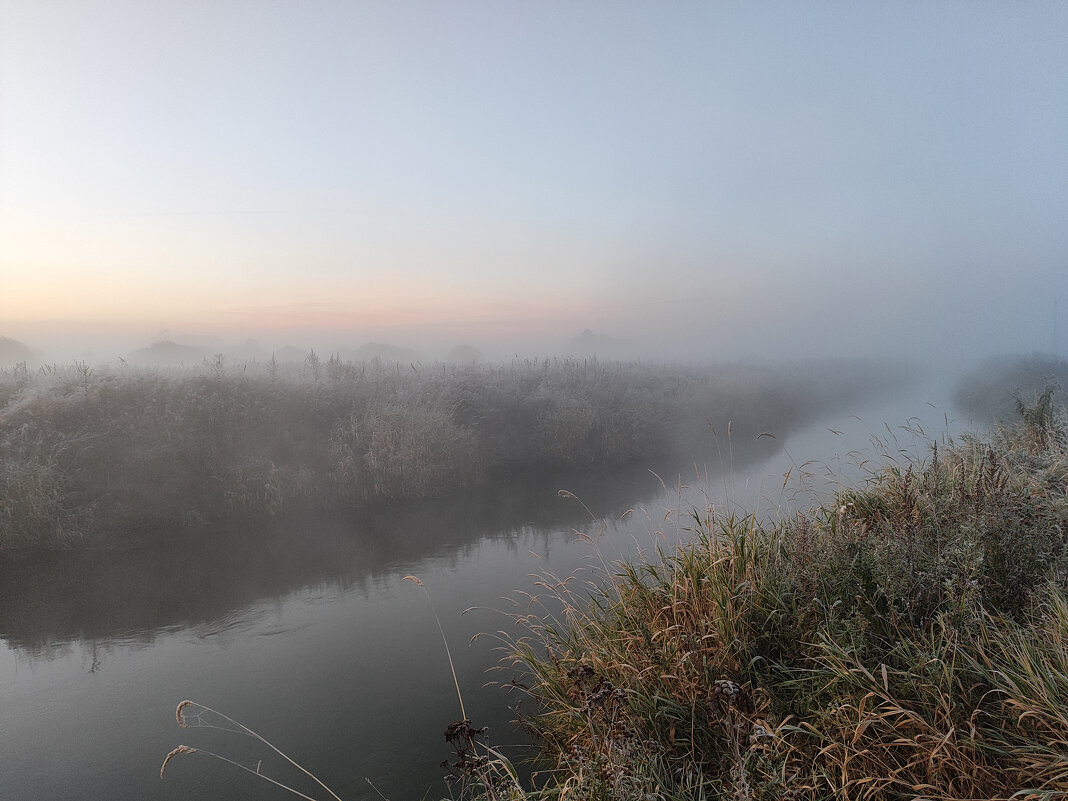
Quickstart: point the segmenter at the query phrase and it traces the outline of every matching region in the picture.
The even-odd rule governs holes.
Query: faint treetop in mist
[[[474,364],[482,361],[483,358],[481,352],[475,347],[465,344],[461,344],[452,348],[447,355],[447,361],[454,363]]]
[[[33,360],[39,356],[24,343],[8,337],[0,336],[0,366],[10,366],[22,362]]]
[[[353,359],[357,361],[370,361],[375,359],[392,362],[407,362],[416,361],[421,358],[419,352],[413,349],[394,345],[387,343],[370,342],[362,345],[354,352]]]
[[[619,358],[623,356],[627,348],[625,342],[603,335],[597,335],[587,328],[578,336],[571,340],[568,350],[570,354],[582,356],[600,356],[614,358]]]
[[[170,366],[174,366],[182,364],[196,364],[206,357],[206,351],[186,345],[182,345],[170,340],[153,342],[149,347],[137,349],[128,354],[127,361],[135,363]]]
[[[1068,361],[1051,354],[1033,353],[1029,355],[998,356],[989,358],[960,378],[954,390],[954,404],[983,421],[993,420],[1010,422],[1017,420],[1020,400],[1026,405],[1037,405],[1043,391],[1051,385],[1060,389],[1068,386]]]

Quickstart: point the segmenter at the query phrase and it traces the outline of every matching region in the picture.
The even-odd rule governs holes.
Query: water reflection
[[[486,669],[497,661],[492,636],[467,644],[475,634],[508,628],[506,596],[530,585],[530,574],[548,569],[564,576],[590,560],[589,534],[608,560],[657,542],[653,530],[673,531],[690,505],[699,506],[706,496],[748,507],[761,498],[769,510],[804,501],[790,488],[780,488],[782,474],[798,466],[789,455],[805,453],[831,466],[869,438],[882,420],[896,420],[897,409],[866,414],[871,423],[835,418],[836,436],[824,421],[770,438],[738,437],[702,459],[639,466],[625,471],[516,476],[476,494],[379,508],[360,514],[307,514],[274,520],[257,530],[230,530],[121,552],[57,554],[0,566],[0,695],[4,724],[0,729],[0,750],[6,755],[0,797],[74,799],[89,796],[115,799],[264,798],[265,787],[228,767],[193,758],[173,764],[163,784],[156,773],[163,755],[181,740],[256,763],[264,755],[224,732],[181,732],[173,726],[173,705],[186,696],[226,710],[307,764],[346,799],[378,798],[367,778],[393,800],[446,796],[437,763],[449,756],[441,731],[459,715],[448,663],[426,599],[401,577],[413,572],[425,580],[451,646],[467,709],[477,725],[489,725],[494,742],[522,750],[503,691],[486,684]],[[695,485],[689,495],[675,491],[679,475]]]
[[[619,518],[629,506],[646,502],[663,490],[659,482],[646,466],[626,470],[519,476],[493,487],[450,498],[403,503],[356,514],[307,512],[270,521],[255,529],[213,530],[208,536],[177,538],[132,550],[49,554],[0,564],[0,637],[24,653],[43,659],[72,640],[95,642],[121,640],[124,646],[151,642],[159,631],[224,624],[240,610],[261,599],[282,597],[297,589],[327,585],[349,591],[370,592],[369,580],[439,556],[457,563],[469,557],[470,550],[483,540],[513,542],[522,531],[546,557],[551,551],[554,530],[587,529],[595,520]],[[741,465],[765,456],[773,447],[762,441],[734,455]],[[660,464],[665,476],[690,465]],[[570,491],[578,500],[557,495],[560,488]]]

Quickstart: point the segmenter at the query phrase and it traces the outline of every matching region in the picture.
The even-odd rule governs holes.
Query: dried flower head
[[[187,728],[187,724],[183,718],[182,712],[185,707],[194,705],[192,701],[188,700],[184,700],[178,704],[175,714],[177,723],[181,728]]]
[[[180,754],[189,754],[196,753],[197,749],[184,745],[179,745],[167,754],[160,769],[160,778],[164,778],[164,773],[168,763],[172,758]]]

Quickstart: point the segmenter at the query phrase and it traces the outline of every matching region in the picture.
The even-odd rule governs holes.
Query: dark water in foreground
[[[698,464],[656,464],[617,473],[530,477],[454,499],[405,505],[362,516],[336,514],[277,521],[255,532],[215,532],[208,538],[108,554],[64,554],[0,567],[0,799],[281,799],[293,796],[203,755],[182,756],[170,764],[165,781],[157,775],[164,755],[179,742],[221,753],[295,785],[315,798],[323,795],[248,740],[219,730],[176,728],[173,707],[186,697],[217,708],[258,731],[318,775],[344,799],[381,798],[367,781],[393,801],[449,796],[438,763],[450,756],[441,731],[460,714],[441,637],[423,592],[402,577],[414,573],[426,584],[450,644],[469,717],[516,757],[528,751],[508,709],[522,696],[485,683],[511,679],[512,669],[486,674],[497,661],[495,631],[509,628],[516,590],[536,591],[531,575],[550,571],[561,576],[678,538],[693,506],[790,514],[844,474],[852,482],[863,476],[856,461],[875,456],[872,435],[891,456],[924,449],[924,439],[900,427],[907,419],[935,439],[946,432],[947,391],[926,391],[854,411],[754,442],[722,442],[717,456]],[[953,431],[970,426],[948,417]],[[556,493],[567,488],[578,500]]]

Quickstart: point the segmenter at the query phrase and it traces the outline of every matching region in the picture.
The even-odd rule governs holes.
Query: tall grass
[[[1068,361],[1057,356],[1034,353],[1028,356],[1005,356],[988,359],[959,379],[954,391],[954,403],[962,410],[967,412],[983,423],[994,421],[1011,423],[1017,416],[1017,402],[1021,397],[1026,399],[1042,392],[1045,387],[1052,386],[1068,388]]]
[[[541,575],[539,595],[521,595],[513,632],[505,633],[506,663],[525,674],[512,680],[534,706],[519,717],[542,743],[541,771],[533,787],[522,790],[508,761],[478,741],[478,732],[465,717],[445,733],[457,746],[460,797],[596,801],[623,799],[1046,799],[1068,796],[1068,435],[1063,420],[1041,412],[1051,398],[1049,392],[1022,406],[1019,426],[932,450],[926,461],[883,464],[862,487],[840,491],[833,502],[778,524],[762,524],[754,517],[695,512],[683,543],[606,569],[599,577]]]
[[[57,546],[80,540],[109,540],[124,528],[198,526],[221,515],[256,519],[295,505],[358,505],[443,494],[515,471],[615,465],[664,453],[681,444],[691,453],[709,418],[755,430],[758,420],[791,424],[819,404],[880,387],[856,381],[854,373],[834,369],[835,381],[802,381],[796,373],[734,366],[715,370],[560,359],[519,361],[501,365],[392,365],[311,358],[303,365],[228,365],[221,358],[193,370],[169,372],[97,369],[84,365],[0,374],[0,502],[0,550]]]
[[[924,463],[885,465],[861,488],[842,492],[833,503],[779,524],[759,525],[754,518],[695,515],[686,543],[648,558],[623,564],[594,584],[543,577],[542,613],[516,615],[521,634],[510,635],[509,659],[530,675],[528,692],[535,708],[522,719],[541,739],[547,779],[540,795],[556,798],[865,798],[1050,798],[1068,795],[1068,443],[1063,426],[1047,416],[1027,415],[1019,427],[933,451]]]

